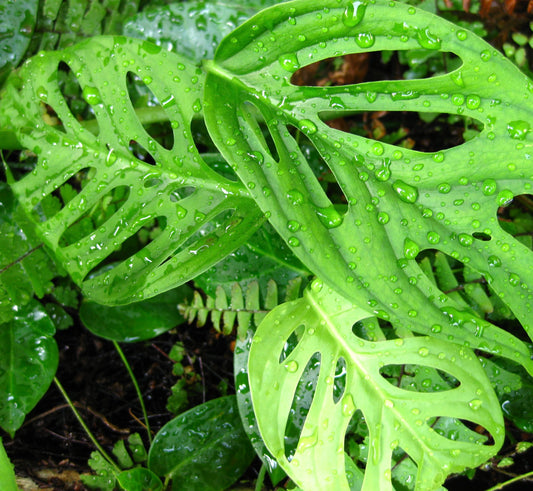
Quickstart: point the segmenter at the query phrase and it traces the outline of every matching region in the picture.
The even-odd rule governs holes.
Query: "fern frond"
[[[239,337],[244,336],[247,330],[251,327],[259,325],[268,312],[281,303],[299,298],[302,287],[302,277],[297,277],[290,281],[286,288],[286,294],[284,299],[279,299],[278,286],[274,279],[268,282],[264,300],[261,300],[259,285],[257,281],[249,282],[244,293],[240,284],[236,282],[231,286],[231,296],[229,297],[222,286],[217,287],[214,297],[208,295],[204,298],[199,291],[195,291],[191,304],[181,304],[177,307],[189,324],[196,322],[197,327],[203,327],[209,318],[215,329],[225,335],[230,334],[236,326]]]

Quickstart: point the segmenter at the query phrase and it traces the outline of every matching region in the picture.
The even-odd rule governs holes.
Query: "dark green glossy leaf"
[[[215,50],[221,40],[235,28],[257,12],[257,8],[236,3],[202,2],[190,1],[149,8],[134,16],[125,23],[123,33],[131,37],[145,39],[196,61],[212,58]]]
[[[172,490],[177,491],[221,491],[226,489],[238,479],[251,462],[254,452],[242,427],[235,396],[227,396],[204,403],[178,416],[164,426],[157,434],[150,449],[148,463],[149,469],[158,475],[172,478]]]
[[[39,1],[37,0],[5,0],[0,5],[0,85],[11,69],[15,68],[18,65],[27,49],[34,29]]]
[[[123,489],[127,491],[161,491],[163,487],[161,480],[152,472],[145,468],[139,467],[121,472],[117,477],[117,480],[121,487]]]
[[[12,435],[22,424],[27,413],[36,405],[47,390],[56,372],[58,361],[58,349],[54,339],[55,327],[40,304],[33,300],[24,307],[17,311],[14,318],[9,322],[0,324],[0,427]]]
[[[266,224],[255,233],[244,246],[235,251],[204,273],[195,278],[195,282],[209,295],[215,296],[218,285],[224,287],[227,295],[231,295],[232,285],[237,281],[244,291],[251,281],[257,281],[264,296],[268,281],[273,279],[278,286],[278,292],[283,298],[286,284],[292,279],[298,276],[308,277],[310,274],[270,225]]]
[[[82,302],[79,313],[83,324],[94,334],[103,338],[120,342],[132,342],[150,339],[157,336],[182,323],[184,319],[178,310],[178,304],[182,303],[188,298],[192,296],[192,291],[187,285],[179,287],[145,300],[124,306],[106,306],[90,301]]]

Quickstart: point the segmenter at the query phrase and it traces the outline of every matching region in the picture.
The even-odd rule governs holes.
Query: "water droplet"
[[[492,255],[487,258],[488,265],[491,267],[500,267],[502,263],[500,258],[498,256]]]
[[[442,194],[446,194],[450,192],[451,190],[451,186],[449,183],[443,182],[445,183],[442,183],[437,186],[438,192]]]
[[[482,401],[478,399],[473,399],[468,403],[470,407],[474,410],[478,410],[482,405]]]
[[[466,31],[461,29],[457,31],[456,35],[459,40],[463,41],[467,39],[467,35],[468,36]]]
[[[418,354],[422,357],[427,357],[429,355],[429,351],[428,348],[424,347],[423,347],[418,350]]]
[[[317,132],[317,126],[312,121],[305,119],[304,119],[299,122],[298,126],[301,131],[305,134],[307,135],[311,135]]]
[[[405,258],[410,259],[415,259],[419,253],[420,252],[420,248],[419,247],[415,242],[408,238],[407,237],[404,241],[404,250],[403,250]]]
[[[288,372],[293,373],[297,371],[298,369],[298,364],[296,361],[292,360],[283,365]]]
[[[515,273],[511,273],[509,276],[509,283],[513,286],[519,286],[520,284],[520,276]]]
[[[489,61],[491,57],[491,55],[490,50],[486,49],[481,51],[480,56],[483,61]]]
[[[293,72],[300,68],[300,64],[297,57],[295,53],[289,53],[281,55],[278,59],[279,63],[284,69],[288,71]]]
[[[390,219],[389,215],[385,212],[379,212],[377,218],[379,223],[383,225],[387,224],[388,223]]]
[[[353,27],[359,24],[363,20],[366,8],[366,4],[360,1],[356,1],[348,4],[343,14],[342,18],[342,22],[348,27]]]
[[[356,407],[353,400],[352,396],[349,394],[347,394],[343,397],[342,402],[342,412],[344,416],[350,417],[354,414]]]
[[[316,213],[319,218],[321,222],[326,228],[330,229],[335,228],[341,225],[343,221],[342,215],[338,213],[333,205],[326,208],[316,208]]]
[[[375,142],[372,146],[372,151],[375,155],[380,156],[384,153],[384,148],[382,144],[378,142]]]
[[[506,206],[508,206],[513,200],[514,196],[512,192],[512,191],[506,189],[501,191],[500,191],[497,196],[497,202],[499,207]]]
[[[482,191],[484,195],[489,196],[495,193],[497,188],[497,184],[495,180],[493,179],[487,179],[483,181],[482,186]]]
[[[401,200],[407,203],[415,203],[418,198],[418,189],[408,184],[401,180],[396,180],[392,185],[393,189],[399,196]]]
[[[375,38],[373,34],[371,33],[359,33],[355,38],[355,40],[359,47],[364,48],[369,48],[373,46],[375,42]]]
[[[436,36],[429,31],[429,28],[423,29],[417,29],[417,40],[420,46],[425,49],[431,49],[435,50],[441,48],[441,40]]]
[[[471,246],[474,240],[472,236],[471,235],[462,233],[463,234],[459,234],[458,238],[459,242],[461,245],[466,247]]]
[[[525,121],[521,120],[514,121],[508,122],[507,129],[510,137],[514,139],[520,140],[524,140],[531,127],[529,123]]]
[[[440,236],[437,232],[431,231],[427,233],[427,240],[432,244],[436,244],[440,242]]]
[[[303,203],[304,201],[304,197],[302,193],[296,189],[292,189],[287,192],[287,197],[292,205],[298,205]]]
[[[293,247],[298,247],[300,244],[300,242],[298,238],[296,237],[290,237],[288,240],[288,244]]]
[[[287,223],[287,228],[292,232],[297,232],[301,227],[300,223],[294,220],[289,220]]]
[[[94,105],[100,104],[102,101],[98,90],[94,87],[87,87],[87,86],[83,88],[82,95],[83,97],[89,104]]]
[[[476,109],[480,106],[481,102],[481,98],[477,95],[473,94],[467,96],[466,100],[466,104],[467,108],[472,110]]]

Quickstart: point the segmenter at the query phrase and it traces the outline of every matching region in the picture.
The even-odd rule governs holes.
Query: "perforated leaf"
[[[206,120],[212,137],[276,229],[306,266],[340,293],[398,326],[506,356],[532,369],[528,348],[517,339],[469,314],[428,280],[415,260],[424,249],[438,249],[483,274],[493,290],[511,308],[531,337],[533,252],[502,229],[497,220],[497,209],[508,204],[514,196],[531,191],[532,169],[530,156],[533,83],[500,53],[473,34],[431,14],[400,3],[298,0],[262,11],[227,37],[219,46],[213,63],[207,64],[205,106]],[[291,84],[291,77],[301,67],[329,57],[385,50],[410,50],[423,49],[457,54],[461,65],[454,71],[425,79],[379,81],[345,86],[301,87]],[[431,153],[408,150],[329,127],[323,120],[364,111],[402,111],[446,113],[474,119],[483,129],[477,136],[458,146]],[[309,138],[331,170],[341,190],[336,201],[324,192],[297,141]],[[261,125],[263,120],[270,136],[264,139]]]
[[[391,490],[392,451],[402,448],[418,466],[416,490],[435,490],[450,473],[479,465],[500,449],[504,436],[503,420],[498,401],[482,368],[472,350],[455,344],[426,337],[419,337],[371,342],[354,335],[352,329],[353,324],[372,315],[347,301],[323,285],[322,281],[316,280],[301,299],[278,306],[263,321],[256,332],[250,352],[249,371],[252,400],[262,437],[277,461],[303,489],[349,490],[345,472],[344,439],[348,424],[357,410],[361,410],[369,430],[369,448],[363,490]],[[448,386],[443,379],[439,391],[418,390],[396,387],[382,373],[389,365],[411,364],[438,370],[457,381],[457,386]],[[295,452],[291,456],[286,446],[285,437],[294,394],[310,363],[318,357],[320,361],[316,380],[306,385],[310,402]],[[459,442],[436,432],[435,422],[442,417],[468,421],[484,427],[495,441],[492,445],[481,445],[478,434]],[[340,393],[335,393],[334,382],[339,361],[344,360],[346,371],[345,385]],[[285,353],[291,336],[298,335],[298,342],[292,351]]]
[[[27,212],[31,214],[43,199],[81,171],[91,174],[87,184],[53,216],[38,224],[39,233],[73,278],[93,300],[101,303],[118,304],[149,297],[189,280],[241,245],[262,224],[262,215],[240,183],[228,180],[214,171],[201,159],[190,133],[190,121],[201,110],[202,72],[183,63],[181,58],[149,43],[121,37],[92,38],[72,49],[39,55],[31,60],[8,82],[0,108],[0,125],[16,130],[22,144],[37,154],[38,163],[34,171],[12,186]],[[171,128],[173,144],[167,149],[150,134],[137,115],[129,96],[127,82],[128,73],[140,77],[161,104],[160,112]],[[58,66],[64,62],[75,74],[85,101],[97,118],[92,123],[96,135],[86,129],[73,115],[58,83]],[[147,223],[156,218],[161,232],[157,237],[126,259],[99,275],[88,278],[88,274]],[[70,239],[69,232],[95,207],[119,191],[124,196],[122,205],[97,228],[88,219],[81,238]],[[153,165],[132,154],[132,141],[156,161]],[[60,124],[52,125],[50,117],[42,115],[45,104],[54,110]]]

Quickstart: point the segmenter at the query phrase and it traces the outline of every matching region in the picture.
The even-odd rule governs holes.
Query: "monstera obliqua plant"
[[[296,0],[261,11],[223,39],[213,59],[199,65],[145,41],[121,37],[95,37],[61,51],[40,53],[11,75],[0,97],[0,126],[15,133],[20,144],[38,157],[34,170],[9,183],[47,248],[92,301],[116,306],[150,297],[193,279],[242,245],[267,220],[315,278],[299,298],[275,307],[255,330],[244,372],[260,436],[254,443],[265,462],[274,460],[304,490],[390,490],[397,462],[409,460],[418,490],[438,489],[449,474],[480,465],[499,451],[504,437],[502,410],[485,367],[491,358],[507,359],[533,374],[533,363],[523,333],[511,333],[479,317],[469,305],[443,292],[419,260],[428,249],[447,255],[484,278],[492,291],[514,314],[530,337],[533,320],[533,259],[531,250],[502,229],[496,213],[517,195],[530,193],[533,182],[532,147],[533,83],[497,50],[470,32],[422,10],[391,1]],[[291,81],[296,71],[314,62],[347,54],[422,49],[451,54],[456,61],[453,70],[424,79],[378,81],[329,87],[297,86]],[[439,113],[471,118],[482,130],[466,143],[430,153],[403,148],[332,128],[326,121],[368,111]],[[163,144],[148,132],[128,96],[127,78],[137,75],[161,103],[161,117],[170,122],[170,143]],[[77,237],[68,231],[96,204],[119,189],[124,197],[119,208],[101,225]],[[57,81],[66,65],[75,75],[95,120],[78,122]],[[161,233],[125,261],[108,261],[146,222],[156,219]],[[85,186],[52,214],[43,213],[42,202],[80,172],[90,173]],[[361,421],[367,425],[363,474],[345,452],[345,433]],[[191,131],[191,120],[203,118],[220,156],[200,154]],[[326,189],[302,144],[314,148],[335,179]],[[409,387],[391,383],[391,372],[407,365],[417,374]],[[132,141],[153,159],[143,161],[131,152]],[[296,420],[297,430],[289,445],[288,431]],[[51,109],[60,123],[50,124]]]

